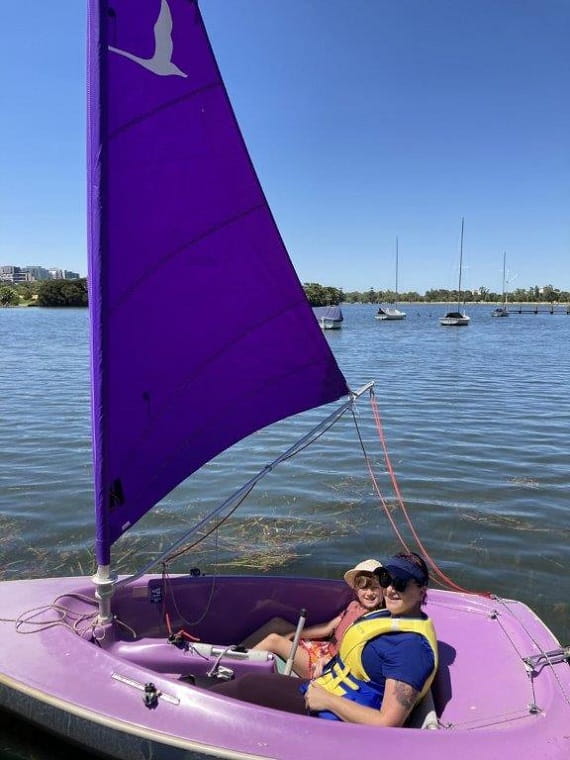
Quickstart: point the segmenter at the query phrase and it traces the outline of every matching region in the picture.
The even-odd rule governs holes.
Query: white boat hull
[[[336,330],[341,329],[342,325],[342,320],[337,320],[325,318],[319,318],[319,324],[321,328],[327,330],[331,329]]]
[[[397,309],[384,309],[380,311],[375,315],[375,319],[382,321],[397,321],[402,320],[406,318],[406,313],[401,311]]]

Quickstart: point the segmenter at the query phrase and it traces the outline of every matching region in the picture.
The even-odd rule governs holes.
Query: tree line
[[[72,280],[60,279],[28,282],[13,284],[0,284],[0,306],[4,307],[21,305],[45,307],[86,307],[88,303],[86,278]]]
[[[0,307],[23,305],[47,307],[86,307],[88,303],[86,278],[74,280],[51,280],[0,285]],[[304,283],[303,287],[311,306],[337,305],[343,302],[354,303],[391,303],[397,300],[401,302],[451,302],[458,301],[458,290],[434,289],[427,290],[424,295],[414,292],[396,293],[391,290],[377,290],[371,288],[364,292],[354,291],[345,292],[342,288],[322,285],[318,283]],[[570,293],[548,285],[544,287],[534,286],[527,289],[518,288],[510,292],[508,296],[509,302],[535,303],[540,302],[553,303],[570,303]],[[466,290],[461,292],[461,300],[469,303],[502,302],[502,294],[498,294],[482,286],[476,291]]]
[[[337,305],[343,302],[354,303],[392,303],[396,301],[403,302],[451,302],[458,301],[459,295],[458,290],[436,289],[430,289],[422,295],[414,291],[395,294],[393,290],[376,290],[372,287],[366,291],[345,291],[340,288],[322,285],[318,283],[304,283],[303,287],[311,306]],[[518,288],[508,293],[508,302],[539,303],[570,303],[570,292],[558,289],[551,285],[540,287],[536,285],[526,289]],[[494,292],[482,285],[477,291],[465,290],[461,292],[461,301],[468,303],[502,302],[503,294]]]

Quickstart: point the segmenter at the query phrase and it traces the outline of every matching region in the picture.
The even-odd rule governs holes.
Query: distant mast
[[[463,254],[464,224],[464,217],[461,217],[461,223],[460,246],[459,273],[458,278],[457,309],[455,312],[448,311],[444,316],[440,318],[440,324],[444,326],[467,326],[470,322],[470,317],[461,310],[462,306],[462,276]]]
[[[459,313],[461,309],[461,297],[462,289],[461,291],[462,283],[462,271],[463,249],[464,225],[464,217],[462,217],[461,222],[460,250],[459,272],[458,289],[458,307],[457,309]]]
[[[506,307],[506,292],[505,288],[506,282],[506,251],[504,251],[503,260],[503,272],[502,287],[503,305],[505,309]]]
[[[505,317],[509,316],[507,305],[506,280],[506,251],[504,251],[503,258],[503,268],[502,291],[502,305],[494,309],[491,316],[498,317]]]
[[[398,236],[396,236],[395,243],[396,270],[395,275],[395,303],[397,306],[398,300],[398,263],[399,259],[398,244]]]

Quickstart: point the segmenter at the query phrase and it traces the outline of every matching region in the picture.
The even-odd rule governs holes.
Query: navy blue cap
[[[417,581],[420,585],[427,585],[429,578],[427,574],[422,568],[406,558],[394,556],[384,563],[383,567],[392,577],[404,579],[412,578]]]

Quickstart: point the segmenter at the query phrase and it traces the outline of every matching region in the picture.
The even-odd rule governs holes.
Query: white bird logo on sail
[[[189,76],[173,63],[172,58],[173,51],[172,30],[172,15],[167,0],[161,0],[161,6],[158,18],[154,26],[155,49],[152,58],[142,58],[124,50],[110,46],[109,50],[124,56],[154,73],[161,76],[180,76],[185,77]]]

